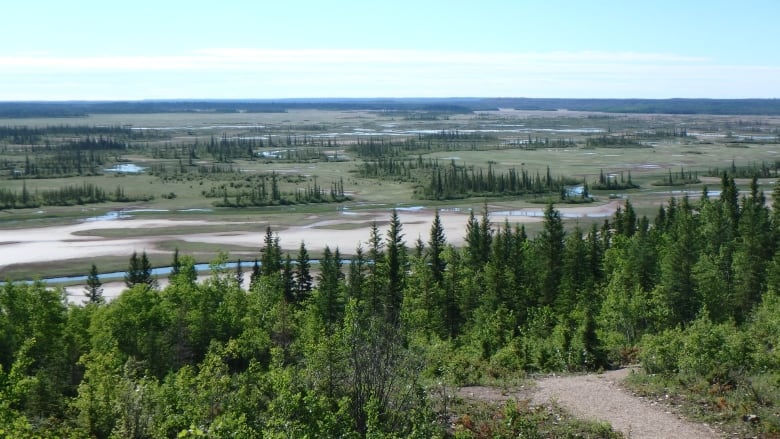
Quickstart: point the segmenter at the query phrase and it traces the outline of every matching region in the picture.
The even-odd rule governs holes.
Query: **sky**
[[[10,0],[3,5],[0,26],[0,101],[35,100],[248,99],[377,97],[687,98],[780,98],[780,3],[776,0],[653,0],[480,0],[307,1],[295,0],[216,1],[140,0],[117,2],[85,0]]]

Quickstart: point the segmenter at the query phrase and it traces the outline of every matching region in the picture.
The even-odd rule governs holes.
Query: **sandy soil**
[[[458,390],[458,397],[489,402],[502,403],[510,399],[521,401],[529,401],[535,405],[546,405],[554,403],[564,408],[578,418],[606,422],[629,438],[636,439],[705,439],[723,437],[718,432],[707,425],[693,423],[680,418],[660,405],[633,395],[627,392],[620,383],[630,372],[629,368],[597,374],[556,376],[545,377],[535,380],[528,385],[512,388],[501,388],[481,386],[464,387]]]
[[[721,437],[715,430],[705,424],[696,424],[682,419],[660,406],[638,398],[628,393],[620,386],[620,382],[629,374],[629,368],[598,374],[567,376],[554,376],[537,380],[537,390],[533,393],[532,400],[536,403],[543,403],[553,401],[566,408],[578,417],[609,422],[615,430],[621,431],[628,437],[635,439],[704,438],[716,438]]]
[[[163,219],[147,219],[123,218],[111,220],[83,222],[71,225],[12,230],[0,230],[0,267],[8,265],[116,255],[118,251],[129,254],[133,251],[164,252],[156,247],[157,242],[173,239],[181,239],[189,242],[245,246],[249,249],[257,249],[262,244],[266,222],[259,217],[257,232],[232,231],[229,222],[183,221]],[[279,231],[280,244],[284,250],[296,251],[303,240],[310,251],[322,250],[327,245],[334,249],[338,246],[343,254],[351,254],[361,242],[365,248],[369,236],[370,224],[374,221],[381,225],[389,220],[390,212],[386,210],[347,212],[334,219],[311,217],[311,223],[301,226],[287,226],[283,224],[272,224],[272,228]],[[410,248],[418,237],[427,240],[434,214],[434,209],[422,209],[413,211],[399,211],[406,243]],[[469,212],[441,212],[440,216],[448,242],[457,245],[462,244]],[[559,208],[565,217],[608,216],[613,214],[620,201],[613,201],[607,204]],[[142,237],[126,238],[103,238],[83,234],[91,230],[119,228],[144,228],[166,231]],[[510,215],[490,215],[493,224],[502,225],[506,217],[510,223],[542,222],[540,214],[542,208],[528,208],[512,211]],[[176,232],[176,227],[206,224],[224,225],[224,231],[199,234],[181,235]],[[387,226],[380,226],[380,230],[384,237]]]

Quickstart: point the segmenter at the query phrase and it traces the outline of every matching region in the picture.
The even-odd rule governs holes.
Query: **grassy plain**
[[[359,229],[350,214],[385,212],[388,217],[391,208],[419,207],[428,213],[427,222],[437,208],[464,215],[487,204],[491,211],[540,210],[539,197],[492,194],[446,200],[419,199],[414,190],[428,183],[425,177],[362,178],[356,171],[364,161],[354,147],[359,144],[400,145],[405,141],[417,141],[418,149],[396,148],[394,159],[436,158],[441,163],[494,171],[525,170],[530,174],[565,176],[594,185],[602,173],[616,180],[630,176],[639,188],[623,190],[592,190],[594,209],[614,199],[629,198],[640,215],[652,216],[668,198],[686,193],[697,199],[705,183],[712,190],[719,189],[719,178],[703,176],[710,169],[763,163],[774,166],[780,151],[780,116],[623,115],[561,111],[545,112],[507,110],[461,114],[379,111],[293,110],[283,113],[103,114],[80,118],[0,119],[0,127],[50,128],[51,134],[34,144],[14,142],[10,137],[0,138],[0,159],[6,165],[0,177],[0,190],[38,192],[89,183],[110,191],[120,187],[128,195],[153,197],[148,201],[7,209],[0,211],[0,243],[14,242],[14,231],[54,225],[66,226],[119,211],[135,219],[205,220],[214,224],[126,229],[120,220],[115,228],[81,229],[73,236],[98,240],[126,240],[155,236],[151,262],[164,266],[175,247],[205,263],[221,250],[245,258],[251,245],[258,249],[262,242],[248,243],[244,246],[190,241],[189,235],[263,231],[268,224],[283,235],[286,228],[311,226],[312,234]],[[25,160],[54,154],[41,148],[43,142],[56,146],[83,136],[57,133],[52,127],[64,125],[90,127],[124,127],[131,136],[126,150],[110,152],[98,175],[45,178],[18,178]],[[204,197],[204,192],[225,190],[271,172],[277,175],[281,192],[302,191],[319,184],[326,195],[334,183],[342,181],[349,201],[252,207],[219,207],[220,197]],[[0,266],[0,276],[12,279],[30,279],[41,273],[48,275],[83,273],[91,258],[82,258]],[[206,144],[222,141],[243,142],[252,153],[225,159],[205,150]],[[100,259],[101,271],[121,270],[131,250],[117,247],[115,254]],[[698,173],[699,183],[674,186],[656,185],[681,170]],[[120,173],[104,171],[117,163],[131,163],[146,168],[142,173]],[[585,227],[604,218],[582,216],[567,221]],[[281,157],[287,153],[306,150],[315,155],[305,158]],[[231,172],[199,173],[197,168],[229,167]],[[761,178],[762,189],[770,194],[776,178]],[[613,139],[609,145],[598,146],[598,138]],[[194,158],[186,152],[195,145],[198,152]],[[741,179],[741,189],[746,191],[747,179]],[[417,236],[406,236],[409,246]],[[532,234],[538,226],[527,224]]]

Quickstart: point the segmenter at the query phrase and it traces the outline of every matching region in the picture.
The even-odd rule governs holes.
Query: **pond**
[[[139,166],[135,164],[129,163],[125,163],[121,164],[117,164],[110,168],[104,169],[104,171],[109,172],[125,173],[129,173],[134,174],[141,173],[148,168]]]

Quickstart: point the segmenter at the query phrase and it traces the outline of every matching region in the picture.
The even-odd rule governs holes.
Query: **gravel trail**
[[[546,377],[538,380],[532,398],[533,403],[541,404],[553,401],[570,411],[574,415],[581,418],[609,422],[614,428],[632,439],[646,439],[657,438],[661,439],[682,438],[717,438],[722,436],[707,425],[693,423],[682,419],[658,405],[653,405],[627,393],[619,384],[629,374],[629,368],[597,374]]]

